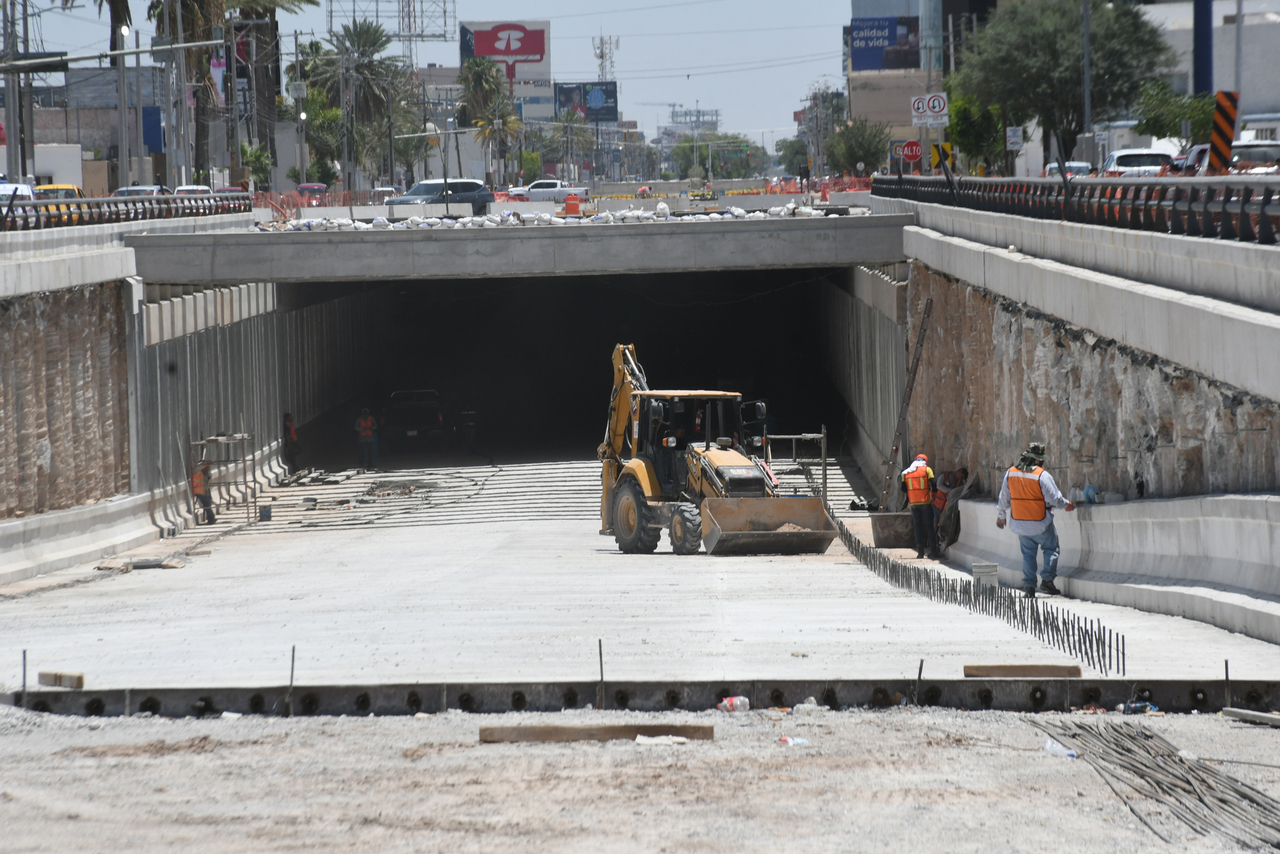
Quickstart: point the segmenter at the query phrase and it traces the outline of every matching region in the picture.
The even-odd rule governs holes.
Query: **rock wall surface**
[[[119,281],[0,301],[0,519],[72,507],[129,491],[128,385],[125,289]]]
[[[1128,499],[1280,490],[1280,404],[1247,393],[1147,353],[1126,346],[914,262],[908,279],[909,340],[914,341],[926,299],[934,301],[910,412],[911,453],[927,452],[936,471],[965,465],[980,472],[983,489],[991,490],[1030,440],[1048,443],[1048,467],[1062,489],[1089,484],[1123,494]]]

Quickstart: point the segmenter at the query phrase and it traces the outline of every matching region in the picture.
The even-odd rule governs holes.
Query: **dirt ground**
[[[1174,841],[1172,847],[1157,840],[1084,762],[1050,755],[1031,715],[910,709],[840,711],[801,716],[773,711],[678,713],[576,712],[482,716],[456,712],[420,718],[69,718],[0,708],[0,851],[583,851],[1055,851],[1240,850],[1226,839],[1198,836],[1145,800],[1136,805]],[[629,742],[550,744],[478,744],[480,725],[623,723],[714,723],[715,741],[647,746]],[[1180,747],[1207,759],[1243,759],[1280,766],[1280,732],[1208,716],[1147,717],[1140,720]],[[1228,774],[1280,796],[1280,768],[1226,763]],[[809,739],[807,747],[778,744],[783,735]]]

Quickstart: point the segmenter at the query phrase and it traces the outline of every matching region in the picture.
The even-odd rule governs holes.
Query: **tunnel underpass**
[[[372,367],[357,379],[358,394],[302,427],[303,465],[332,469],[351,467],[355,459],[354,421],[364,407],[395,422],[389,403],[394,392],[427,389],[438,391],[448,440],[403,437],[391,422],[380,438],[379,468],[397,468],[465,462],[469,457],[462,412],[476,412],[475,452],[503,462],[593,458],[602,436],[612,380],[611,353],[617,343],[633,343],[653,388],[723,389],[768,402],[770,433],[816,432],[826,423],[833,453],[841,446],[848,409],[823,368],[819,287],[849,273],[836,269],[787,269],[750,272],[399,282],[372,293],[378,306],[374,352],[366,354]],[[320,300],[335,289],[296,285],[294,300]]]

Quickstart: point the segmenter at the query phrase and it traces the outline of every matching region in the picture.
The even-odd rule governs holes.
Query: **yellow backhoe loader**
[[[612,535],[623,553],[653,553],[665,528],[675,554],[696,554],[704,544],[708,554],[799,554],[824,552],[838,533],[820,498],[780,495],[778,482],[766,464],[748,451],[745,427],[765,420],[764,403],[750,403],[745,420],[741,395],[730,391],[652,390],[636,358],[634,345],[618,345],[613,354],[614,381],[605,438],[597,451],[602,464],[601,535]]]

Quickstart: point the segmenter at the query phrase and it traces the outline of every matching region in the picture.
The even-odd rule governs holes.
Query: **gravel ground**
[[[1176,841],[1168,847],[1141,825],[1087,764],[1047,754],[1032,715],[906,709],[823,712],[805,717],[767,710],[743,714],[586,712],[478,716],[457,712],[414,718],[91,719],[59,717],[0,708],[0,851],[503,851],[739,851],[775,849],[825,851],[1220,851],[1240,850],[1226,839],[1198,837],[1142,800],[1138,807]],[[714,723],[715,742],[643,746],[630,742],[551,744],[477,744],[480,725],[623,723]],[[1205,757],[1280,764],[1280,742],[1275,731],[1228,721],[1216,715],[1142,718],[1143,722],[1178,746]],[[1273,796],[1280,795],[1280,768],[1232,764],[1222,767]],[[808,747],[778,744],[782,735],[808,738]]]

